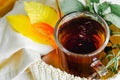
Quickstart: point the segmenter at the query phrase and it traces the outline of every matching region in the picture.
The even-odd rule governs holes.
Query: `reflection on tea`
[[[63,23],[60,27],[58,37],[61,44],[68,50],[75,53],[80,54],[86,54],[92,52],[96,50],[104,43],[105,37],[105,31],[101,24],[94,20],[88,17],[77,17],[79,18],[75,18],[67,22]]]

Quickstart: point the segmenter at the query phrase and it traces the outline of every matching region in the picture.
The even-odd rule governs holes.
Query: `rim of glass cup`
[[[58,47],[60,50],[69,55],[73,55],[85,57],[89,56],[93,56],[103,51],[104,49],[107,45],[109,41],[110,35],[110,31],[108,26],[104,19],[99,16],[99,15],[89,12],[85,11],[84,12],[74,11],[76,12],[72,12],[65,15],[60,19],[58,21],[55,26],[54,33],[54,37]],[[96,50],[92,52],[85,54],[81,54],[73,52],[70,51],[63,47],[63,44],[62,46],[58,39],[58,33],[59,29],[58,31],[59,24],[63,19],[70,15],[74,15],[72,14],[80,14],[78,15],[83,14],[90,14],[100,19],[105,27],[107,28],[105,30],[106,34],[106,38],[102,46]],[[72,19],[73,19],[73,18],[72,17]]]

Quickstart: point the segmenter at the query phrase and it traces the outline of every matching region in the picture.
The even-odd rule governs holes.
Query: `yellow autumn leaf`
[[[58,15],[55,9],[49,6],[45,5],[41,3],[35,2],[26,2],[24,3],[25,7],[25,10],[27,13],[29,17],[32,24],[40,22],[44,22],[52,26],[53,27],[54,27],[58,19]]]
[[[11,16],[7,16],[7,19],[13,29],[18,32],[31,39],[34,41],[44,44],[50,44],[49,39],[45,36],[40,33],[32,26],[28,17],[24,15],[9,15]]]

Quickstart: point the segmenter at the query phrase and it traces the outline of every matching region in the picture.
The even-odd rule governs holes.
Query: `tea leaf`
[[[101,1],[97,0],[91,0],[91,2],[99,3]]]
[[[106,57],[107,58],[115,56],[112,54],[108,54]]]
[[[100,4],[99,4],[97,8],[98,8],[98,14],[103,15],[103,12],[107,10],[109,6],[109,3],[105,1],[106,2],[104,2]]]
[[[88,6],[92,3],[91,0],[85,0],[87,8],[88,7],[90,7]]]
[[[118,60],[120,60],[120,56],[119,55]]]
[[[114,63],[115,59],[113,59],[115,58],[111,59],[108,63],[106,67],[107,68],[112,64]]]
[[[117,70],[119,65],[119,62],[117,58],[115,58],[115,61],[114,66],[115,70]]]
[[[109,54],[104,58],[107,58],[109,62],[111,60],[111,56],[113,59],[114,55],[113,54]]]
[[[85,0],[87,5],[86,6],[87,10],[93,13],[95,12],[94,9],[94,2],[93,2],[90,0]]]
[[[120,51],[119,51],[116,56],[118,56],[116,57],[120,56]]]
[[[105,20],[108,25],[109,26],[113,24],[109,21],[107,21]],[[111,28],[110,31],[112,31]]]
[[[115,73],[117,73],[116,69],[114,68],[116,67],[111,67],[111,71]]]
[[[115,57],[116,57],[115,53],[112,49],[112,52],[114,56]]]
[[[84,6],[80,1],[76,0],[64,0],[64,1],[60,3],[60,5],[61,9],[64,14],[67,14],[71,12],[78,11],[82,11],[86,8]]]
[[[111,12],[120,17],[120,5],[116,4],[109,4],[110,8],[111,8]]]
[[[116,15],[112,13],[105,15],[105,19],[111,22],[118,28],[120,28],[120,17],[119,17]]]

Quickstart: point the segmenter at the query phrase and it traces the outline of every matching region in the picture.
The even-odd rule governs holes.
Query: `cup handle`
[[[88,78],[89,80],[92,79],[98,75],[100,76],[98,77],[102,77],[105,76],[108,72],[107,68],[105,67],[99,59],[95,58],[93,58],[93,63],[90,65],[96,72],[89,76]]]

